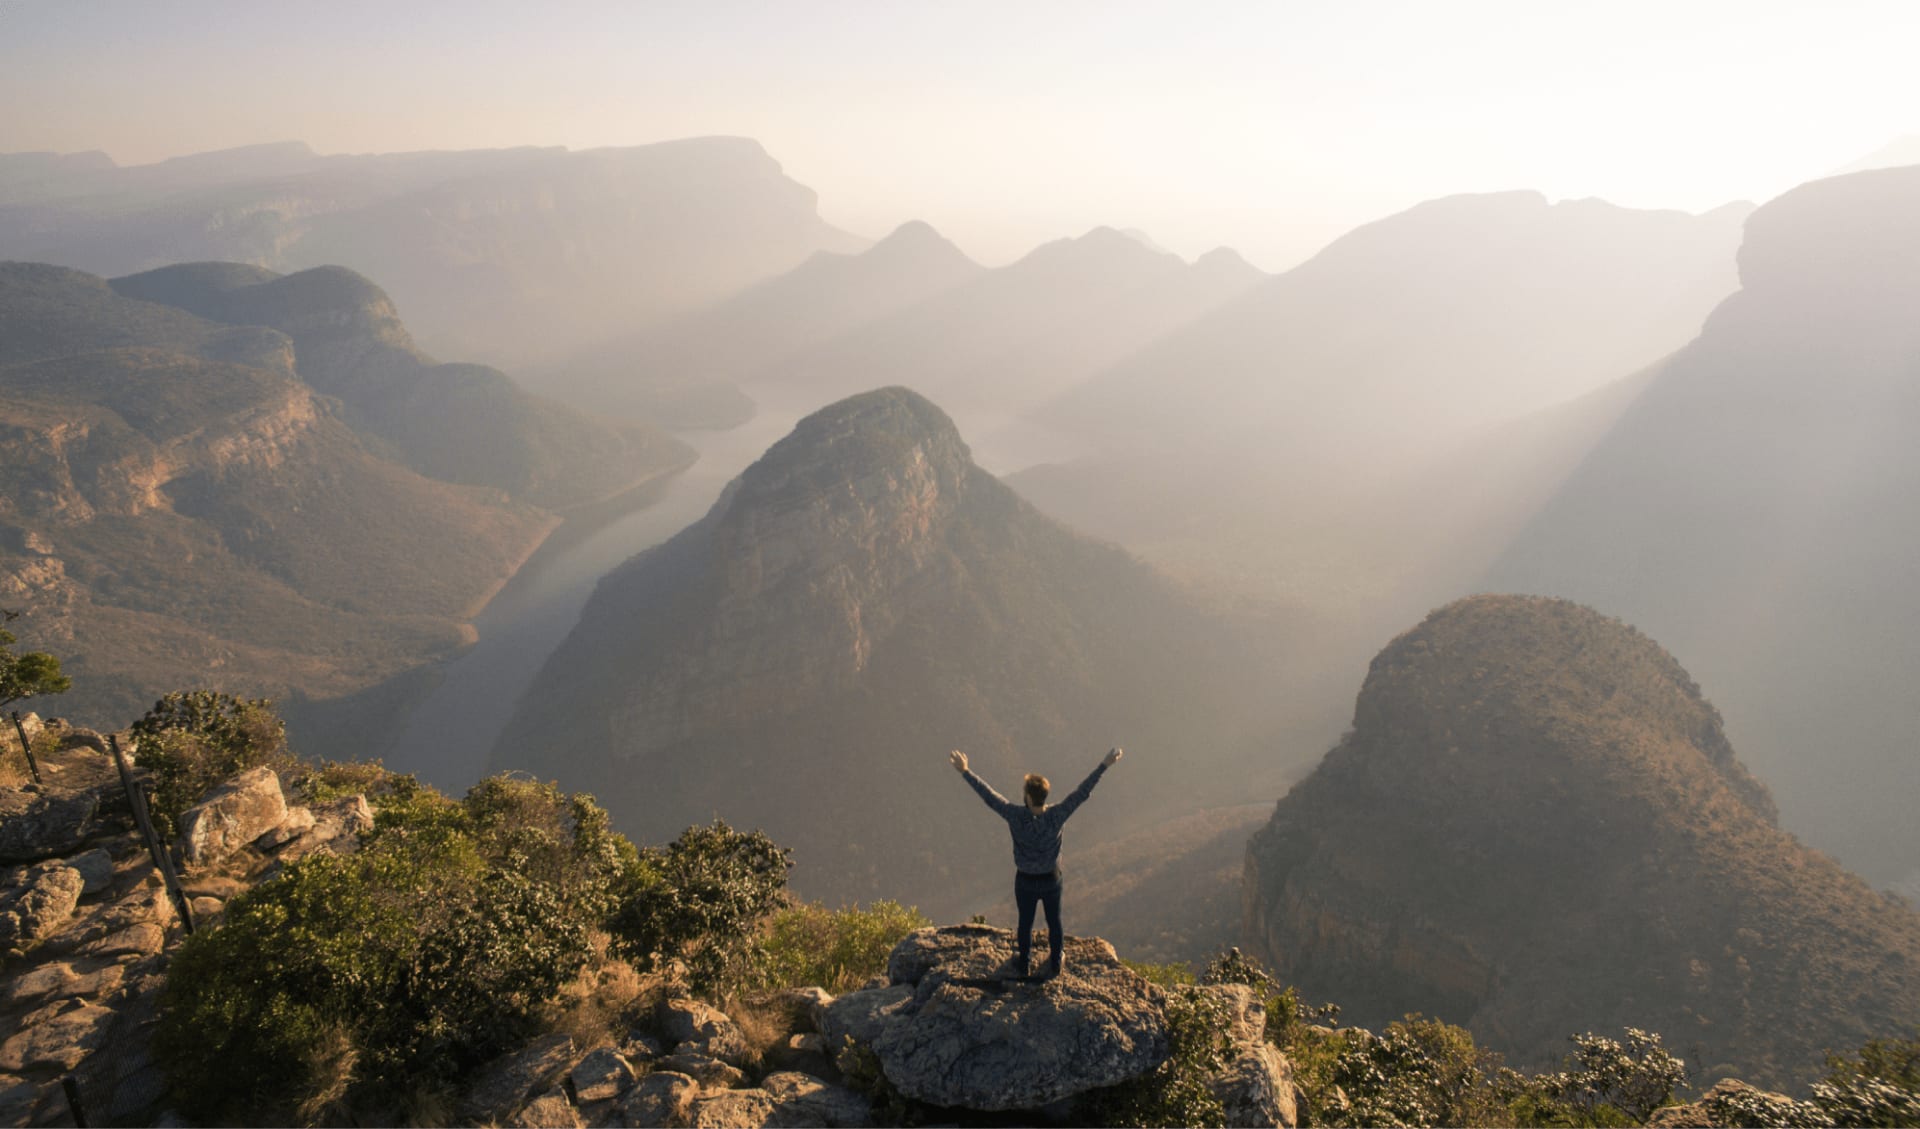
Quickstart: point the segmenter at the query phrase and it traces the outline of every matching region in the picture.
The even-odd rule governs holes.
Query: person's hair
[[[1050,790],[1050,783],[1046,777],[1038,774],[1027,774],[1024,783],[1024,791],[1028,803],[1034,805],[1044,805]]]

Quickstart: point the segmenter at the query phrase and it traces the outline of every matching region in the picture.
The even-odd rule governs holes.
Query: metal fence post
[[[151,820],[145,789],[135,783],[116,735],[109,734],[108,740],[137,825],[143,836],[155,865],[161,873],[164,886],[173,902],[187,934],[193,935],[195,927],[190,905],[180,884],[169,853],[159,839]]]

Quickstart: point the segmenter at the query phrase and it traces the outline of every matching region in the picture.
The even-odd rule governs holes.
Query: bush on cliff
[[[248,768],[266,764],[284,773],[296,763],[285,741],[285,727],[268,700],[244,700],[225,693],[204,690],[169,693],[131,727],[138,744],[138,761],[154,778],[152,814],[162,837],[172,837],[179,816],[219,783]]]
[[[835,995],[861,987],[871,977],[884,973],[891,949],[911,932],[935,924],[917,909],[884,899],[862,908],[856,905],[835,910],[813,903],[797,903],[774,912],[762,932],[761,949],[750,975],[751,988],[776,989],[792,986],[818,986]]]
[[[692,990],[711,996],[745,981],[763,953],[757,925],[784,904],[791,853],[760,832],[738,832],[719,820],[710,825],[690,827],[667,847],[642,850],[621,876],[608,926],[616,951],[645,972],[675,966],[684,972]]]
[[[551,786],[498,777],[483,782],[458,804],[410,782],[395,788],[371,832],[353,856],[313,855],[228,903],[222,926],[190,937],[177,952],[164,994],[156,1048],[185,1111],[202,1119],[265,1117],[274,1122],[320,1118],[330,1103],[349,1108],[377,1107],[423,1081],[449,1078],[535,1033],[544,1008],[593,956],[592,935],[611,907],[613,885],[635,858],[631,845],[608,829],[605,814],[587,796],[565,796]]]

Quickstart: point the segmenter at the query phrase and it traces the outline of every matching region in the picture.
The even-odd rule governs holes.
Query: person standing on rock
[[[1082,784],[1057,805],[1047,806],[1050,783],[1043,775],[1027,774],[1023,786],[1024,805],[1010,802],[969,769],[966,754],[957,750],[950,752],[950,762],[987,805],[1008,823],[1012,837],[1016,865],[1015,896],[1018,918],[1018,971],[1023,980],[1031,974],[1031,939],[1036,907],[1044,903],[1051,952],[1046,977],[1057,976],[1062,970],[1064,938],[1060,917],[1063,882],[1058,866],[1064,823],[1087,800],[1103,773],[1123,756],[1123,749],[1114,746]]]

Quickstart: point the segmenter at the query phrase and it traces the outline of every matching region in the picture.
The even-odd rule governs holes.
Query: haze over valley
[[[1738,1078],[1837,1117],[1829,1054],[1920,1036],[1920,90],[1898,49],[1912,15],[1891,5],[1806,24],[1732,8],[1714,15],[1630,6],[1576,29],[1528,6],[1477,3],[1457,20],[1395,4],[1289,17],[1222,5],[1209,20],[1123,4],[951,14],[835,5],[588,6],[564,20],[488,3],[451,21],[348,4],[379,50],[295,4],[279,15],[187,3],[182,23],[121,3],[0,8],[0,1019],[24,1032],[70,1019],[7,961],[96,958],[25,917],[60,857],[142,816],[124,798],[92,801],[70,845],[30,842],[74,789],[119,788],[109,734],[197,858],[187,804],[209,788],[282,798],[274,826],[238,845],[218,881],[190,867],[207,937],[315,875],[436,866],[445,912],[530,938],[566,912],[582,956],[542,989],[490,989],[514,1034],[453,1055],[433,1082],[446,1109],[389,1088],[408,1059],[341,1018],[333,1098],[219,1106],[218,1118],[690,1123],[717,1093],[772,1093],[754,1123],[787,1124],[791,1071],[857,1087],[865,1064],[778,1037],[638,1119],[549,1077],[483,1108],[481,1062],[562,1031],[609,1042],[630,1084],[713,1032],[646,1047],[672,993],[766,1007],[780,929],[1014,921],[1005,831],[947,766],[962,749],[992,786],[1042,772],[1057,803],[1118,746],[1064,840],[1066,932],[1110,941],[1115,973],[1177,994],[1230,950],[1273,974],[1267,1043],[1298,1084],[1254,1122],[1337,1124],[1481,1117],[1368,1104],[1314,1042],[1417,1013],[1470,1033],[1474,1046],[1550,1079],[1570,1033],[1659,1031],[1692,1072],[1667,1098]],[[682,866],[674,850],[787,851],[775,897],[697,937],[638,941]],[[0,1034],[0,1124],[46,1124],[72,1060]],[[85,998],[185,1015],[165,992],[173,940],[149,972]],[[836,966],[848,1000],[936,976],[903,948],[879,971]],[[878,1003],[850,1031],[903,1102]],[[1047,1104],[865,1108],[969,1124]],[[1500,1125],[1574,1109],[1500,1090]],[[1214,1117],[1070,1103],[1078,1119]],[[1563,1124],[1646,1124],[1629,1102]],[[1802,105],[1779,88],[1777,65],[1810,73]],[[743,869],[699,897],[745,899]],[[431,945],[393,983],[428,983]]]

